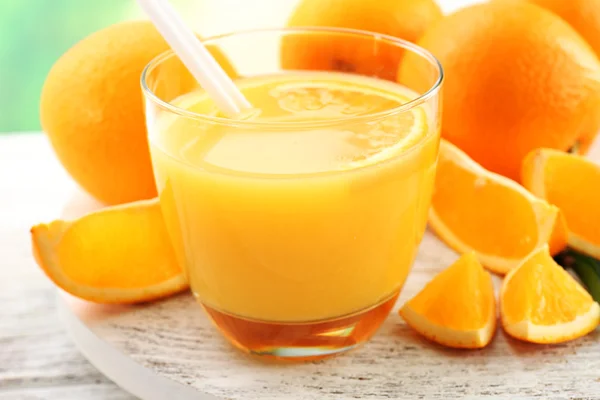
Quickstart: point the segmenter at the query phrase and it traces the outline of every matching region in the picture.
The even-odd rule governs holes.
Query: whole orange
[[[600,56],[600,0],[516,0],[519,1],[526,1],[540,6],[555,13],[566,21],[581,34],[581,35],[592,47],[598,56]],[[502,1],[516,1],[514,0],[499,0]]]
[[[442,20],[424,35],[419,44],[433,53],[442,63],[446,76],[444,91],[442,133],[444,137],[458,146],[486,168],[517,180],[519,176],[521,161],[528,152],[537,147],[546,147],[567,150],[577,145],[579,140],[593,136],[600,130],[600,62],[591,48],[576,31],[558,16],[538,6],[520,2],[491,2],[462,9]],[[399,82],[411,82],[413,88],[425,90],[428,77],[422,75],[422,61],[408,54],[399,70]]]
[[[82,40],[64,54],[54,65],[48,75],[42,91],[40,109],[42,126],[62,164],[79,185],[99,200],[108,204],[114,204],[155,197],[156,192],[146,136],[140,78],[142,70],[149,61],[169,47],[150,22],[137,21],[117,24],[94,33]]]
[[[288,22],[289,27],[320,26],[357,29],[390,35],[413,42],[417,41],[432,23],[442,18],[443,14],[434,0],[379,0],[375,1],[355,0],[302,0],[292,14]],[[332,35],[322,40],[314,37],[299,37],[284,42],[282,60],[285,68],[293,68],[348,71],[377,76],[394,80],[401,52],[393,48],[376,48],[371,41],[350,40],[342,35],[336,36]]]
[[[600,0],[499,0],[502,1],[526,1],[540,6],[555,13],[569,23],[591,46],[596,53],[600,58]],[[581,139],[581,149],[586,152],[595,137],[596,131],[588,136]]]

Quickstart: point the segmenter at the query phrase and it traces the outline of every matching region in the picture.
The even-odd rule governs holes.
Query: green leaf
[[[600,262],[593,258],[584,254],[571,249],[567,249],[554,257],[556,262],[565,268],[571,269],[576,274],[592,297],[596,302],[600,303]]]

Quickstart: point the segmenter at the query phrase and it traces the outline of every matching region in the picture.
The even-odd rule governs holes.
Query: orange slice
[[[483,348],[492,340],[496,326],[496,310],[493,286],[490,274],[484,270],[473,252],[465,254],[452,265],[437,275],[414,297],[403,306],[399,313],[408,325],[427,338],[442,345],[458,348]]]
[[[549,253],[548,247],[544,246],[534,252],[523,261],[521,265],[511,271],[505,278],[501,289],[500,302],[502,326],[509,335],[522,340],[535,343],[558,343],[574,339],[583,336],[596,328],[600,321],[600,307],[589,294],[575,279],[553,260]]]
[[[74,296],[99,303],[135,303],[163,297],[181,291],[187,287],[186,279],[176,261],[175,255],[168,238],[158,201],[153,199],[102,209],[72,221],[57,220],[50,223],[34,226],[31,230],[33,249],[36,261],[50,279],[58,286]]]
[[[442,140],[436,176],[435,188],[429,215],[430,226],[443,241],[461,253],[474,251],[481,263],[493,272],[504,274],[519,264],[521,260],[534,250],[541,247],[553,238],[553,232],[560,223],[558,208],[534,196],[514,181],[486,170],[449,142]],[[560,237],[555,235],[552,246],[558,249],[562,247]]]
[[[565,217],[568,230],[568,244],[573,248],[600,260],[600,166],[583,157],[551,149],[537,149],[528,154],[523,163],[522,170],[522,177],[523,185],[537,196],[544,199],[560,208]]]

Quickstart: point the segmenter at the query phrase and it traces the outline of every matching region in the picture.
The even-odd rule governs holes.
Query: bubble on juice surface
[[[287,112],[298,117],[305,115],[322,119],[344,118],[351,116],[358,116],[383,111],[400,105],[398,99],[385,97],[373,90],[367,93],[349,85],[344,86],[331,82],[323,81],[310,83],[303,82],[281,83],[276,85],[269,91],[269,95],[275,99],[280,110]]]
[[[385,149],[393,146],[402,141],[413,134],[415,129],[420,129],[414,125],[416,123],[414,114],[409,112],[402,112],[365,125],[356,127],[354,135],[349,139],[355,147],[362,149],[360,156],[355,159],[367,158],[380,152]]]

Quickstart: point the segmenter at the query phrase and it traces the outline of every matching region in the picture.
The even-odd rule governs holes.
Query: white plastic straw
[[[246,109],[252,108],[250,104],[206,48],[198,39],[196,35],[189,29],[167,0],[137,0],[140,6],[148,16],[162,36],[201,86],[225,115],[234,116]]]

